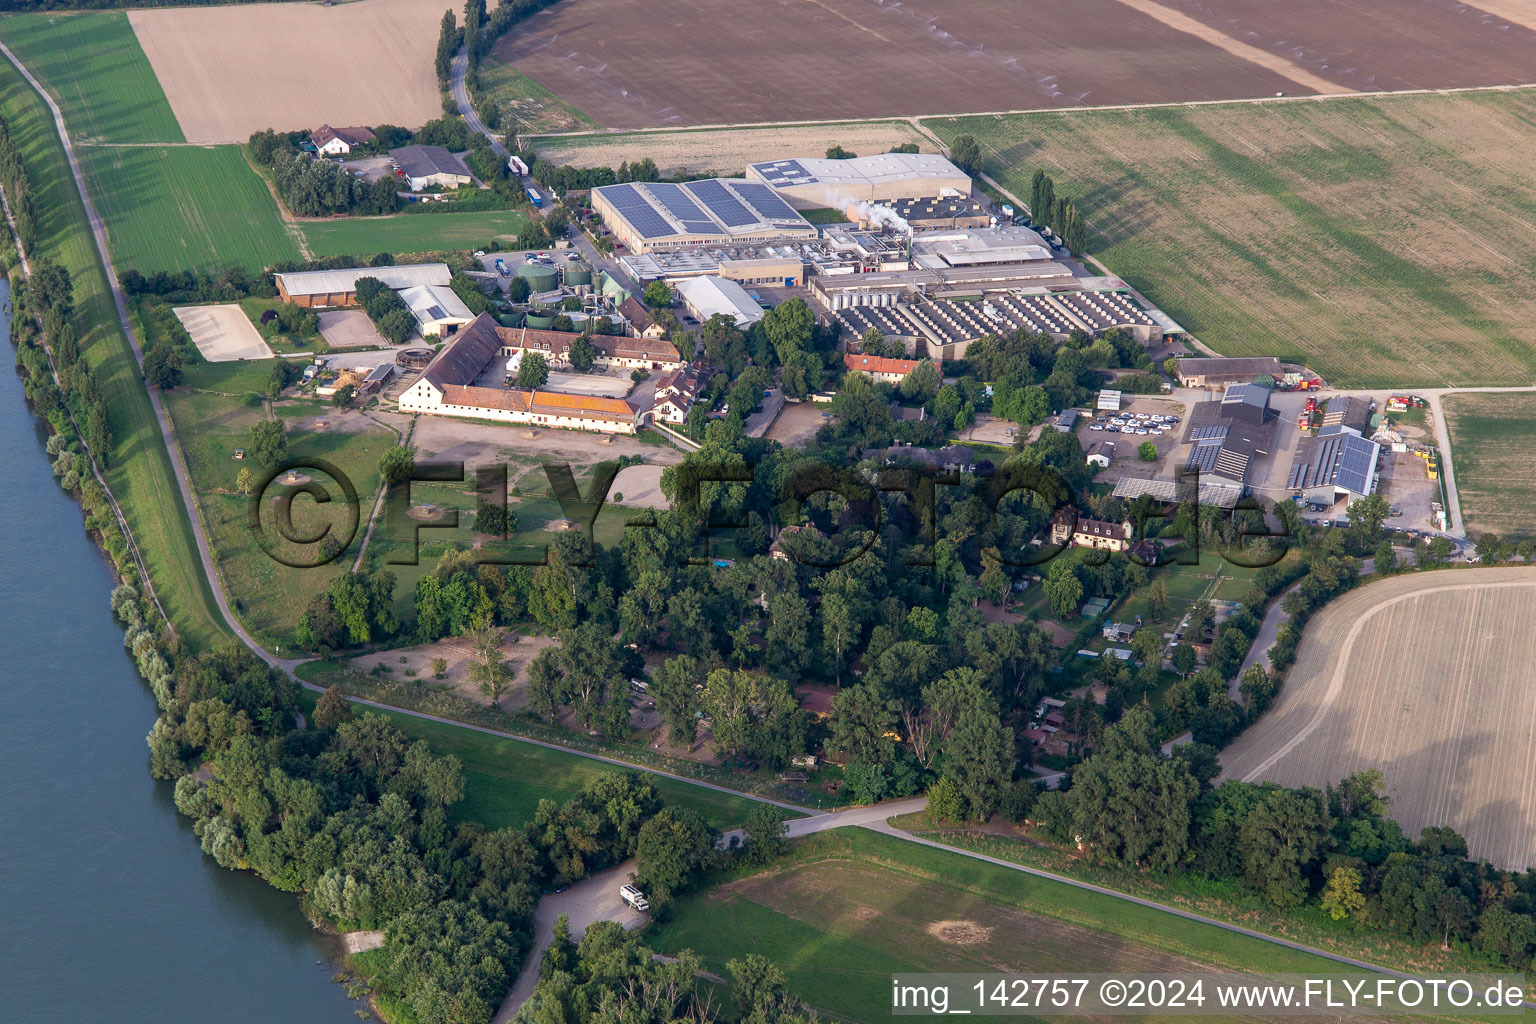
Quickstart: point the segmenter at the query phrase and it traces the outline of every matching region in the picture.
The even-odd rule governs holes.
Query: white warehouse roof
[[[777,189],[799,185],[880,184],[923,178],[955,178],[957,188],[968,193],[970,186],[970,177],[945,157],[937,154],[888,153],[840,160],[815,158],[798,158],[752,164],[748,171]]]
[[[449,322],[467,323],[474,319],[474,315],[467,306],[450,287],[438,285],[427,285],[402,289],[399,294],[421,325]]]
[[[401,265],[280,273],[275,275],[289,295],[330,294],[355,291],[356,280],[365,277],[375,277],[389,288],[397,290],[417,286],[448,285],[451,279],[451,272],[445,263],[426,263]]]
[[[713,315],[722,313],[734,316],[738,327],[745,327],[762,319],[764,311],[736,281],[712,276],[702,276],[681,281],[676,286],[685,303],[701,321]]]

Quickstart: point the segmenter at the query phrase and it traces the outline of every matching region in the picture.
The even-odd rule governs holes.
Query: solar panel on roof
[[[646,198],[637,191],[633,185],[624,184],[602,188],[602,195],[639,234],[648,239],[660,238],[677,234],[677,230],[658,213]]]
[[[1209,473],[1214,469],[1221,446],[1218,442],[1195,445],[1190,454],[1187,464],[1187,468],[1194,468],[1203,473]]]
[[[717,180],[704,180],[686,184],[686,188],[693,196],[722,222],[730,227],[741,227],[757,223],[760,218],[742,204]]]
[[[1229,428],[1225,425],[1210,425],[1212,426],[1196,427],[1191,432],[1190,439],[1196,441],[1209,440],[1219,440],[1225,438]]]
[[[781,199],[767,186],[754,183],[736,183],[731,187],[737,196],[748,204],[766,219],[795,219],[799,215]]]
[[[665,209],[683,221],[703,221],[708,219],[693,198],[678,185],[670,183],[649,183],[646,188]]]

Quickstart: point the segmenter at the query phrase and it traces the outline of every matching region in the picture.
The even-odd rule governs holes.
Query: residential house
[[[326,156],[344,156],[350,154],[353,149],[374,141],[374,133],[364,127],[350,127],[334,128],[328,125],[323,125],[311,134],[310,140],[319,154]]]
[[[871,356],[847,352],[844,357],[846,371],[863,373],[877,381],[888,383],[898,383],[902,380],[918,366],[921,360],[900,359]],[[935,369],[942,376],[939,360],[932,360]]]
[[[1115,523],[1077,515],[1075,509],[1066,508],[1056,511],[1051,520],[1051,543],[1107,550],[1113,552],[1122,552],[1131,547],[1134,536],[1134,526],[1131,522]]]

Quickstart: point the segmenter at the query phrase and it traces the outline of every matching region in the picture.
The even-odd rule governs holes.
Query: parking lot
[[[498,287],[504,291],[509,281],[517,274],[518,268],[533,262],[529,259],[530,255],[536,260],[543,254],[544,258],[539,265],[557,268],[581,261],[580,253],[573,249],[550,249],[541,250],[488,252],[475,258],[485,272],[496,274]],[[497,265],[499,259],[507,270],[505,275],[500,274]]]

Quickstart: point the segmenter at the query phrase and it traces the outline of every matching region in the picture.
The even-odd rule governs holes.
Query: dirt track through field
[[[444,6],[439,0],[362,0],[332,7],[301,3],[130,10],[130,21],[189,143],[244,142],[253,132],[269,127],[277,130],[314,129],[325,123],[340,126],[388,123],[414,128],[439,115],[441,107],[432,61]]]
[[[1536,662],[1536,571],[1522,566],[1408,575],[1370,584],[1329,605],[1311,621],[1276,706],[1223,753],[1224,778],[1320,787],[1358,770],[1377,769],[1384,773],[1392,814],[1411,837],[1427,826],[1450,825],[1467,839],[1471,855],[1514,870],[1536,865],[1536,679],[1530,666]]]

